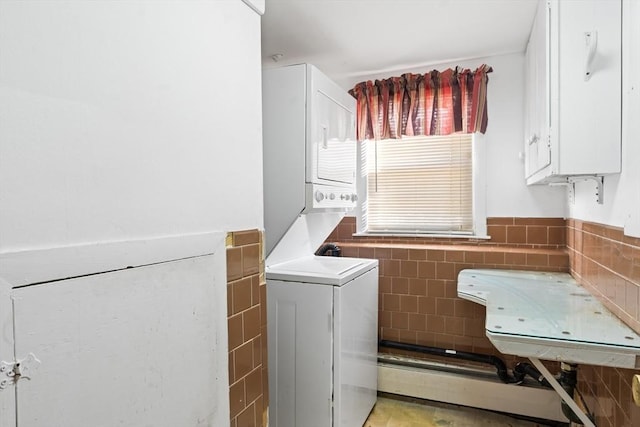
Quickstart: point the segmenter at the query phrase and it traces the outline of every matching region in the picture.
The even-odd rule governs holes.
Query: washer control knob
[[[319,191],[316,191],[315,194],[315,198],[317,202],[321,202],[325,198],[324,194]]]
[[[336,199],[335,198],[335,194],[334,193],[330,193],[329,195],[329,199],[332,200]]]
[[[357,194],[352,194],[351,197],[351,201],[356,202],[358,199]]]

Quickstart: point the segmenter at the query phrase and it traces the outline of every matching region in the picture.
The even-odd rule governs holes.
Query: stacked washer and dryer
[[[269,424],[278,427],[351,427],[363,425],[376,400],[377,384],[378,261],[370,259],[314,256],[315,252],[348,211],[357,205],[356,178],[355,99],[310,64],[292,66],[263,70],[263,113],[264,187],[267,298],[269,395]]]

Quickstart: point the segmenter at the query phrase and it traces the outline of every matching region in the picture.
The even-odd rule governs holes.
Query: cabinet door
[[[565,175],[620,173],[621,150],[621,0],[584,0],[579,1],[557,1],[552,3],[552,12],[556,11],[559,24],[557,41],[558,52],[551,52],[553,59],[558,62],[558,104],[552,104],[556,111],[553,115],[559,122],[551,125],[558,128],[558,168],[555,172]],[[594,48],[589,56],[588,39]],[[587,69],[591,72],[589,78],[585,77]]]
[[[267,280],[268,327],[269,411],[270,425],[281,427],[324,427],[332,425],[333,353],[333,286],[273,280]]]
[[[378,311],[378,268],[374,268],[343,286],[334,288],[334,311],[336,327],[334,333],[334,427],[359,426],[363,424],[376,401],[377,385]]]
[[[547,166],[550,162],[551,157],[548,142],[549,129],[548,110],[549,97],[548,50],[548,9],[546,1],[539,1],[536,15],[526,52],[526,115],[528,123],[525,128],[526,178]]]
[[[551,161],[550,134],[550,128],[552,125],[550,117],[550,99],[551,77],[549,69],[549,59],[551,54],[549,49],[550,41],[550,34],[549,30],[550,26],[552,12],[546,1],[541,1],[538,6],[538,10],[536,16],[535,27],[536,46],[537,52],[535,65],[536,71],[536,103],[535,108],[538,133],[537,144],[537,157],[536,170],[540,170],[549,165]]]
[[[317,132],[315,136],[317,142],[318,178],[343,183],[353,183],[355,178],[356,148],[354,134],[355,130],[353,113],[338,103],[321,90],[314,92],[314,103],[317,115]]]
[[[355,182],[356,159],[355,124],[355,99],[314,67],[309,66],[310,70],[309,84],[311,89],[310,98],[311,105],[310,116],[310,128],[308,137],[310,138],[310,150],[315,151],[315,157],[310,159],[315,174],[311,177],[309,182],[329,184],[336,183],[344,183],[351,184]]]
[[[19,288],[12,290],[14,309],[15,351],[19,359],[32,352],[42,363],[30,380],[22,379],[16,383],[17,406],[19,427],[137,427],[216,426],[227,421],[228,411],[219,406],[229,404],[216,391],[221,378],[215,361],[226,354],[226,335],[216,334],[214,287],[215,268],[211,255]]]

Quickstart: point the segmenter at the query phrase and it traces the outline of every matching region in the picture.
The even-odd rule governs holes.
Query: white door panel
[[[214,291],[215,263],[211,255],[14,289],[11,294],[14,303],[15,339],[16,357],[21,358],[32,352],[42,363],[31,380],[20,380],[16,383],[19,427],[104,427],[121,426],[140,427],[213,426],[219,402],[225,402],[216,393],[216,361],[226,349],[226,342],[222,342],[214,327],[216,318]]]

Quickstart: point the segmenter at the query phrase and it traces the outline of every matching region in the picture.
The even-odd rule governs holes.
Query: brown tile
[[[267,307],[266,284],[262,283],[259,287],[260,296],[261,316],[261,326],[264,327],[267,325],[267,311],[266,307]]]
[[[227,286],[227,317],[233,314],[233,292],[232,285],[228,283]]]
[[[358,257],[362,258],[371,259],[375,259],[374,252],[375,252],[374,248],[366,247],[359,247],[358,250]]]
[[[378,319],[379,327],[388,328],[390,328],[392,324],[391,315],[392,311],[388,311],[384,310],[386,311],[379,311]]]
[[[418,313],[409,313],[409,329],[415,331],[426,331],[426,315]]]
[[[408,313],[397,312],[393,312],[391,313],[392,321],[392,327],[399,330],[402,329],[408,329]]]
[[[464,262],[472,264],[483,264],[484,262],[484,252],[478,251],[465,251],[464,254]]]
[[[463,319],[464,323],[463,325],[464,331],[464,336],[475,337],[484,337],[486,332],[485,325],[484,321],[477,319],[467,318]]]
[[[496,243],[507,243],[507,233],[506,235],[507,226],[503,225],[487,225],[487,233],[491,238],[491,242]]]
[[[386,311],[400,311],[400,296],[396,294],[384,294],[383,297],[383,309]]]
[[[245,406],[245,393],[244,380],[241,380],[230,386],[230,414],[232,418],[236,417],[240,412],[244,410]]]
[[[374,253],[376,258],[380,260],[392,259],[391,258],[391,253],[392,253],[391,249],[387,248],[377,248],[376,246]]]
[[[526,262],[527,266],[537,266],[544,267],[548,266],[548,258],[547,254],[532,253],[528,253],[526,256]]]
[[[240,379],[246,376],[253,368],[253,342],[248,342],[238,347],[233,351],[234,367],[234,378]]]
[[[381,294],[388,293],[392,293],[392,277],[380,276],[379,279],[379,293]]]
[[[244,340],[246,341],[250,340],[254,338],[260,334],[260,328],[261,324],[260,319],[260,306],[254,306],[254,307],[243,312],[242,311]]]
[[[526,240],[527,244],[539,244],[544,245],[548,244],[548,235],[547,230],[549,229],[545,226],[530,225],[526,227]]]
[[[516,244],[522,243],[526,243],[526,226],[507,226],[507,243]]]
[[[238,314],[228,318],[228,334],[229,350],[232,350],[244,343],[243,327],[242,322],[242,314]]]
[[[434,333],[444,333],[445,329],[445,317],[437,315],[426,315],[426,331]]]
[[[408,285],[409,280],[405,277],[393,277],[391,282],[392,284],[392,293],[397,294],[408,294],[409,292],[409,283]]]
[[[355,232],[355,224],[347,223],[342,223],[338,225],[337,230],[337,236],[339,240],[350,240]]]
[[[454,299],[454,312],[456,317],[463,318],[473,318],[475,305],[477,304],[469,301],[458,298]]]
[[[456,280],[456,275],[455,268],[454,264],[448,263],[440,262],[436,264],[436,279],[447,280]]]
[[[464,251],[457,250],[453,251],[452,250],[448,250],[446,251],[445,252],[445,261],[448,262],[464,262]]]
[[[229,379],[229,383],[231,384],[235,382],[236,382],[235,371],[233,355],[233,351],[230,351],[228,355],[228,363]]]
[[[488,226],[493,225],[513,225],[514,223],[515,218],[511,217],[490,217],[488,218],[487,219],[487,224]]]
[[[398,341],[411,344],[416,343],[416,340],[417,332],[413,330],[409,329],[400,329],[399,332],[398,337]]]
[[[526,265],[526,254],[521,252],[506,252],[505,255],[505,264],[510,265]]]
[[[566,242],[566,229],[563,227],[548,227],[548,243],[552,245],[564,245]]]
[[[259,267],[261,259],[260,252],[260,246],[257,244],[250,245],[244,246],[240,249],[242,250],[242,255],[243,275],[248,276],[254,274],[259,273]]]
[[[381,261],[380,274],[384,276],[395,277],[400,276],[400,260],[385,259]]]
[[[419,261],[418,264],[418,271],[417,273],[418,277],[423,278],[430,279],[435,278],[436,262],[432,261]]]
[[[231,289],[233,296],[233,305],[231,314],[235,314],[251,307],[252,305],[252,281],[251,276],[231,283]]]
[[[262,383],[262,376],[261,369],[257,368],[248,374],[245,379],[246,394],[246,398],[247,402],[252,402],[256,400],[262,393],[263,386]]]
[[[464,335],[464,319],[450,316],[445,316],[445,333],[449,334],[458,335]]]
[[[252,345],[253,361],[252,368],[256,368],[261,366],[262,362],[262,357],[263,349],[267,346],[263,346],[262,341],[263,343],[263,335],[266,342],[266,329],[261,327],[261,334],[257,337],[251,341]]]
[[[548,265],[551,266],[555,266],[559,267],[568,268],[569,266],[569,258],[567,254],[549,254],[548,257]]]
[[[244,410],[238,415],[237,420],[238,426],[249,427],[255,427],[257,426],[255,410],[255,405],[251,404]]]
[[[436,314],[443,316],[455,316],[454,300],[446,298],[436,298]]]
[[[438,297],[440,298],[445,296],[445,282],[441,280],[429,280],[427,283],[427,297]]]
[[[236,280],[242,278],[243,274],[242,265],[242,248],[227,248],[226,253],[227,277],[227,281],[231,281]]]
[[[400,263],[400,276],[410,278],[413,277],[418,277],[418,261],[401,260]]]
[[[400,311],[407,313],[418,313],[418,297],[410,295],[400,295]]]
[[[409,249],[408,254],[410,260],[422,261],[426,260],[427,254],[426,250],[418,249]]]
[[[444,261],[445,253],[445,251],[441,249],[431,249],[427,250],[427,260],[430,261]]]
[[[429,346],[434,346],[435,341],[434,337],[434,333],[430,332],[417,332],[416,335],[416,342],[418,345]]]
[[[454,346],[457,351],[473,352],[473,338],[471,337],[459,336],[455,336],[454,339]]]
[[[455,338],[453,335],[447,334],[443,334],[435,333],[434,336],[435,346],[444,348],[448,349],[452,349],[455,345]]]
[[[251,304],[254,305],[260,304],[261,299],[260,290],[261,283],[260,280],[260,276],[256,274],[250,277],[251,279]]]
[[[432,297],[418,297],[418,312],[425,314],[435,314],[436,308],[436,299]]]
[[[500,265],[505,264],[505,253],[503,252],[497,252],[491,251],[485,253],[485,263],[490,264],[496,264]]]
[[[341,250],[342,250],[341,254],[345,257],[352,257],[356,258],[359,257],[359,249],[356,247],[342,247]]]
[[[408,260],[409,258],[409,254],[408,249],[400,248],[392,248],[392,252],[391,253],[392,259],[403,260]]]
[[[244,231],[236,231],[232,233],[233,237],[233,244],[235,247],[248,245],[251,244],[256,244],[260,242],[260,234],[261,234],[259,230],[246,230]]]
[[[449,281],[445,281],[445,297],[454,300],[458,300],[457,293],[457,280],[447,280]]]
[[[554,217],[550,218],[535,217],[531,218],[515,218],[514,224],[519,225],[529,225],[548,226],[552,226],[563,227],[566,225],[566,221],[562,218],[556,218]]]
[[[268,365],[268,340],[267,327],[265,326],[261,328],[261,336],[260,343],[261,341],[261,346],[260,350],[261,354],[260,362],[262,365],[263,370],[267,369]],[[267,382],[263,381],[263,384],[267,384]]]
[[[409,281],[409,294],[419,296],[427,296],[427,280],[418,278],[410,278]]]

